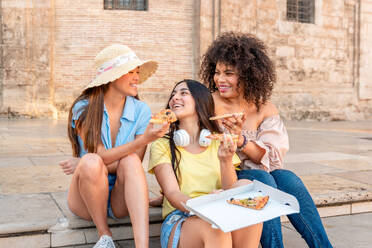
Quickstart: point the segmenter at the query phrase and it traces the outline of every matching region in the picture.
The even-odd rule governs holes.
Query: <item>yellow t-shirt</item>
[[[213,140],[206,150],[198,154],[192,154],[181,147],[177,147],[181,154],[181,158],[179,166],[179,173],[178,175],[181,192],[192,198],[205,195],[216,189],[221,189],[221,182],[220,163],[217,155],[220,142]],[[165,138],[161,138],[152,143],[150,151],[150,158],[148,172],[154,174],[153,170],[157,165],[165,163],[169,164],[171,167],[171,155],[169,145],[169,140]],[[171,212],[175,210],[175,209],[170,203],[164,196],[162,213],[163,219]],[[234,153],[233,160],[233,164],[237,167],[240,163],[240,158]]]

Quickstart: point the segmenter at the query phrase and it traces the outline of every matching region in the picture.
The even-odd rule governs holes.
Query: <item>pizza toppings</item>
[[[150,118],[150,123],[160,124],[167,123],[167,122],[170,123],[177,121],[177,118],[174,112],[169,109],[164,109],[159,112],[159,113],[152,115],[151,120]]]
[[[243,116],[245,114],[242,112],[238,112],[240,113],[231,113],[215,116],[208,118],[211,120],[215,120],[222,119],[239,116]]]
[[[230,204],[231,204],[240,206],[248,208],[257,210],[261,210],[267,203],[269,199],[269,196],[258,196],[253,198],[237,199],[231,198],[231,199],[226,201]]]
[[[215,134],[211,134],[205,137],[213,140],[220,140],[220,142],[223,138],[225,134],[228,137],[232,137],[230,138],[234,141],[232,142],[237,142],[239,138],[239,135],[232,134],[220,133],[213,133]]]

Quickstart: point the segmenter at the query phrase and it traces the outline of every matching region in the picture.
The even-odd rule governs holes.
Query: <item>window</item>
[[[315,7],[314,0],[287,0],[287,20],[300,22],[305,23],[314,23],[314,9]]]
[[[147,10],[147,0],[104,0],[104,9],[113,9],[132,10],[138,10],[142,11]]]

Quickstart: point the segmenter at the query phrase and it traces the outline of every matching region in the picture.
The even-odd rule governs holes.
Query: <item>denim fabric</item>
[[[111,192],[114,186],[116,179],[116,174],[113,174],[109,173],[108,176],[109,188],[109,192],[107,206],[107,216],[113,219],[118,220],[120,219],[116,217],[115,216],[112,209],[111,204]]]
[[[182,224],[190,215],[187,213],[183,212],[179,210],[176,210],[167,215],[161,227],[161,235],[160,239],[162,248],[167,248],[168,246],[169,238],[171,233],[174,226],[177,225],[174,234],[172,242],[172,248],[177,248],[180,237]]]
[[[305,241],[310,248],[331,248],[332,246],[328,238],[315,205],[309,193],[300,178],[291,171],[280,169],[275,170],[269,173],[265,171],[253,169],[251,170],[245,170],[237,171],[238,178],[241,179],[257,180],[292,195],[296,197],[300,206],[300,213],[288,215],[288,219]],[[264,222],[262,235],[260,240],[262,248],[272,248],[283,247],[282,233],[281,229],[280,218],[276,218],[272,220]]]

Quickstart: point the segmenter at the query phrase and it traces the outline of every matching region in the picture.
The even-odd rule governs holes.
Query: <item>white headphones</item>
[[[176,146],[179,146],[184,147],[189,145],[190,143],[190,137],[188,133],[183,129],[178,130],[174,131],[173,138],[174,141]],[[210,145],[211,141],[208,137],[207,139],[206,136],[210,135],[212,133],[207,129],[202,129],[200,133],[199,142],[200,146],[206,147]]]

